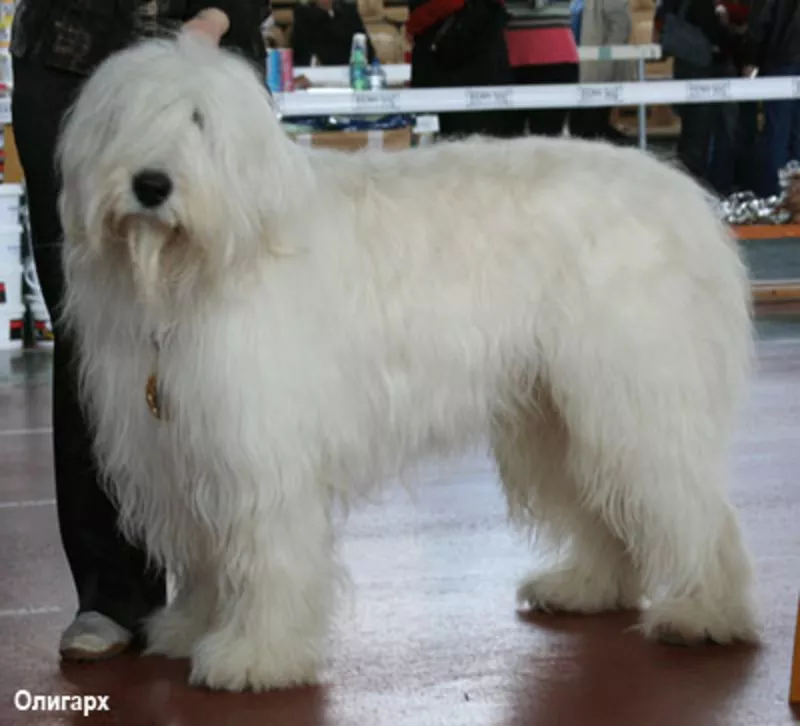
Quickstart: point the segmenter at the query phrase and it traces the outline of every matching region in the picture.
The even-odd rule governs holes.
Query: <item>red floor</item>
[[[48,426],[49,390],[45,384],[0,384],[0,664],[0,725],[94,723],[127,726],[286,726],[320,724],[331,726],[534,726],[735,726],[739,724],[774,726],[797,723],[786,703],[794,623],[800,581],[800,342],[760,344],[760,367],[748,421],[737,450],[735,497],[756,557],[765,619],[765,644],[761,649],[731,648],[678,649],[647,643],[627,629],[633,616],[520,618],[514,608],[514,590],[518,577],[535,564],[535,558],[505,524],[504,506],[488,461],[472,458],[433,476],[412,496],[392,490],[382,502],[361,510],[351,519],[344,552],[356,585],[333,640],[331,667],[323,687],[263,695],[211,694],[185,686],[186,664],[132,656],[93,666],[60,666],[55,652],[59,631],[69,622],[74,604],[69,577],[59,544],[53,502],[49,435],[37,429]],[[13,694],[20,688],[39,695],[108,695],[111,711],[88,719],[77,713],[20,713],[13,708]]]

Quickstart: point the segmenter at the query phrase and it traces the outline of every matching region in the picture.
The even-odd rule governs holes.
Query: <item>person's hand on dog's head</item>
[[[214,7],[210,7],[201,11],[190,20],[183,24],[183,32],[193,33],[218,44],[229,29],[230,23],[229,19],[226,13],[219,9]]]

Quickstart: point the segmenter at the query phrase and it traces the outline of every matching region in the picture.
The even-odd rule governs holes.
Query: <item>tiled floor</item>
[[[413,496],[392,490],[383,501],[360,511],[350,521],[344,552],[356,585],[333,640],[333,659],[323,687],[256,696],[208,693],[185,686],[186,663],[131,656],[93,666],[60,665],[54,652],[60,630],[70,619],[74,601],[57,533],[50,466],[48,362],[41,354],[0,364],[0,725],[97,723],[127,726],[312,726],[473,726],[781,726],[795,722],[786,702],[794,622],[800,577],[800,340],[765,340],[759,344],[760,364],[749,417],[737,448],[735,494],[756,559],[766,626],[762,649],[732,648],[677,649],[647,643],[626,629],[634,620],[630,615],[591,617],[539,616],[525,620],[514,611],[515,580],[536,563],[533,554],[505,527],[504,506],[488,460],[471,458],[432,476]],[[42,695],[108,695],[111,711],[88,718],[78,713],[19,713],[11,703],[18,688]],[[786,337],[787,321],[776,321],[762,328],[767,338]]]

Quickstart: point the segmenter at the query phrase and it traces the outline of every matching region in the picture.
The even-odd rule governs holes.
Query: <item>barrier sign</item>
[[[586,85],[577,87],[578,95],[577,103],[582,106],[605,105],[613,106],[624,105],[625,99],[625,90],[623,84],[614,84],[610,85]]]
[[[688,81],[686,87],[686,99],[691,102],[716,101],[731,100],[731,80],[726,79],[715,81]]]
[[[500,109],[508,109],[514,107],[513,101],[514,97],[512,87],[494,88],[489,89],[471,88],[467,88],[464,93],[464,101],[465,109],[469,110]]]
[[[382,91],[370,92],[358,91],[353,93],[354,112],[360,114],[364,113],[371,114],[396,113],[401,111],[400,102],[400,94],[396,91]]]

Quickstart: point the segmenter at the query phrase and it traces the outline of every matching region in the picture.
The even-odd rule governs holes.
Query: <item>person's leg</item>
[[[800,100],[796,99],[792,101],[792,119],[790,125],[790,160],[800,160]],[[800,75],[800,68],[798,68],[797,75]]]
[[[765,121],[762,139],[762,151],[763,165],[758,194],[763,197],[771,196],[779,193],[779,185],[778,172],[790,159],[791,144],[792,136],[796,133],[792,127],[795,118],[794,111],[795,101],[790,100],[764,102],[764,115]],[[793,66],[770,69],[765,69],[764,76],[783,76],[791,74]]]
[[[677,106],[678,114],[681,120],[681,129],[677,145],[677,155],[679,161],[686,171],[691,174],[699,183],[708,184],[708,176],[713,117],[713,107],[709,104],[682,104]],[[707,77],[708,72],[675,60],[674,79],[679,80],[688,80]]]
[[[713,188],[721,195],[728,195],[734,191],[734,186],[737,152],[735,145],[737,134],[738,108],[736,104],[726,103],[714,104],[713,113],[713,141],[712,152],[709,167],[709,180]]]
[[[764,115],[765,121],[762,142],[763,150],[762,154],[763,164],[762,173],[758,192],[760,196],[767,197],[778,193],[779,189],[778,172],[789,160],[789,147],[791,135],[792,107],[793,101],[789,100],[764,102]]]
[[[510,138],[524,136],[527,132],[528,111],[524,109],[513,109],[504,112],[504,117],[506,133]],[[527,82],[527,66],[511,68],[512,81],[513,85],[525,85]]]
[[[757,187],[758,161],[757,145],[758,141],[758,103],[754,102],[739,103],[736,131],[736,160],[735,185],[739,190],[752,191]]]
[[[596,108],[588,107],[573,109],[570,113],[570,132],[572,136],[585,139],[606,139],[610,137],[610,108],[602,107]]]
[[[439,114],[439,134],[442,138],[455,139],[465,138],[474,135],[483,135],[503,138],[519,134],[512,134],[507,131],[510,122],[505,118],[506,114],[501,111],[487,111],[485,112],[453,112]]]
[[[734,183],[737,153],[736,140],[738,117],[738,105],[731,103],[717,103],[712,105],[711,112],[712,119],[711,132],[711,147],[708,164],[708,179],[712,188],[720,195],[728,195],[734,191]],[[710,75],[720,78],[730,78],[736,76],[736,70],[732,62],[722,61],[712,67]]]
[[[573,137],[594,140],[598,140],[619,145],[629,145],[635,143],[635,139],[631,140],[621,131],[612,124],[612,107],[600,107],[598,108],[588,108],[572,109],[569,113],[569,124],[570,132]]]
[[[688,173],[692,175],[698,182],[707,183],[708,179],[710,149],[713,118],[713,108],[708,104],[687,104],[680,107],[681,130],[677,145],[678,159]]]
[[[549,64],[551,65],[529,66],[519,69],[524,79],[521,83],[535,85],[562,84],[574,84],[578,82],[579,76],[579,64]],[[528,127],[531,134],[545,136],[561,136],[569,115],[569,109],[551,109],[534,109],[527,112]]]
[[[790,160],[800,160],[800,100],[796,99],[792,101],[792,106],[790,128]],[[800,63],[794,63],[789,70],[790,75],[795,76],[800,75]]]
[[[569,126],[570,136],[577,138],[588,139],[594,138],[596,134],[596,109],[592,108],[574,108],[570,114],[570,122]]]
[[[24,172],[37,275],[54,325],[53,388],[53,440],[57,507],[63,546],[77,590],[79,618],[68,630],[61,644],[65,657],[88,658],[108,655],[125,648],[142,619],[166,600],[164,575],[148,569],[145,553],[128,543],[117,530],[117,510],[103,491],[91,451],[90,431],[78,398],[74,343],[58,320],[64,285],[61,263],[61,228],[57,207],[58,184],[55,166],[55,147],[61,118],[78,88],[80,79],[26,62],[15,63],[13,106],[16,142]]]

